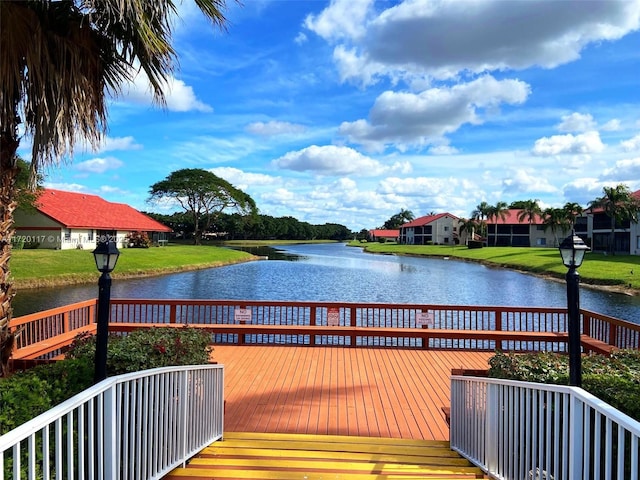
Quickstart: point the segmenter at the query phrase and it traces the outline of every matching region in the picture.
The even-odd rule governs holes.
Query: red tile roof
[[[133,231],[147,231],[170,232],[170,228],[125,204],[109,202],[96,195],[77,193],[51,189],[44,189],[37,201],[37,210],[61,224],[66,228],[88,228],[108,230]]]
[[[486,223],[491,225],[496,224],[530,224],[528,215],[524,217],[522,221],[518,220],[518,216],[523,209],[511,209],[506,211],[504,219],[500,217],[488,219],[487,218]],[[534,215],[533,221],[531,223],[535,225],[542,224],[544,219],[538,215]]]
[[[447,213],[442,213],[440,214],[423,216],[416,219],[410,222],[404,224],[401,228],[411,227],[415,227],[427,225],[441,218],[450,217],[455,220],[458,220],[459,218],[451,214]]]
[[[389,229],[373,229],[369,231],[370,235],[374,236],[375,237],[381,237],[392,238],[399,237],[400,232],[399,230]]]

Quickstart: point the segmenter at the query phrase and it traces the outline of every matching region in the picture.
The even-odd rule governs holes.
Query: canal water
[[[566,307],[566,284],[504,269],[450,259],[442,259],[366,254],[359,248],[348,247],[343,244],[303,244],[282,247],[254,250],[254,254],[269,256],[270,259],[202,270],[138,279],[113,281],[112,298],[222,299],[409,303],[426,304],[555,307]],[[79,301],[97,297],[97,273],[96,284],[20,291],[14,299],[14,315],[18,316]],[[640,324],[640,298],[594,290],[581,287],[581,307]]]

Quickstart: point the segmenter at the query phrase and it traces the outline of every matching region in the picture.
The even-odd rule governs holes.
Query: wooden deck
[[[223,346],[217,345],[212,355],[214,360],[225,366],[225,390],[226,408],[224,428],[226,432],[255,432],[336,435],[434,440],[449,440],[449,430],[440,407],[449,406],[451,368],[485,369],[493,353],[379,348],[306,347],[286,346]]]

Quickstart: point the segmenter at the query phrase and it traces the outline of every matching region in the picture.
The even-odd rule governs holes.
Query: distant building
[[[97,239],[107,236],[116,240],[118,246],[122,246],[127,234],[138,231],[146,232],[154,243],[163,243],[171,229],[125,204],[109,202],[95,195],[50,189],[44,189],[36,203],[36,212],[29,212],[18,208],[14,214],[15,226],[15,239],[42,248],[54,249],[95,248]]]
[[[459,243],[458,234],[458,230],[459,218],[449,213],[442,213],[440,214],[423,216],[405,224],[400,227],[400,243],[411,245],[425,245],[429,244],[440,245],[451,245]]]
[[[583,238],[593,251],[607,252],[610,251],[609,244],[611,237],[611,218],[601,209],[588,209],[577,219],[575,229],[577,234]],[[640,255],[640,225],[636,222],[627,221],[616,224],[614,230],[614,242],[613,249],[614,253]],[[632,196],[640,201],[640,190],[632,192]]]
[[[381,241],[398,242],[400,233],[400,230],[394,229],[373,229],[369,231],[369,241]]]
[[[487,246],[508,246],[527,247],[531,246],[540,247],[557,247],[562,240],[567,236],[568,231],[563,229],[552,232],[550,228],[545,228],[544,222],[542,217],[538,215],[534,215],[530,222],[528,216],[521,221],[519,217],[522,211],[521,209],[510,209],[505,212],[504,218],[499,217],[486,220],[487,228]]]

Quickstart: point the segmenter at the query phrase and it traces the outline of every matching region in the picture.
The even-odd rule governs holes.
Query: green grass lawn
[[[479,249],[470,249],[465,246],[419,245],[402,245],[390,243],[365,243],[353,242],[349,245],[363,247],[371,253],[390,253],[402,255],[424,255],[465,259],[532,272],[539,274],[546,274],[563,279],[567,270],[562,263],[558,248],[512,247],[486,247]],[[601,285],[612,285],[640,291],[640,256],[626,255],[618,255],[614,256],[588,252],[583,263],[578,271],[582,282]]]
[[[120,249],[121,254],[112,276],[114,279],[165,273],[224,265],[253,259],[253,256],[245,252],[212,246],[170,245],[163,247],[155,247],[147,249]],[[99,276],[91,250],[61,250],[28,249],[24,250],[13,250],[10,266],[16,288],[26,288],[90,282],[95,282]]]

